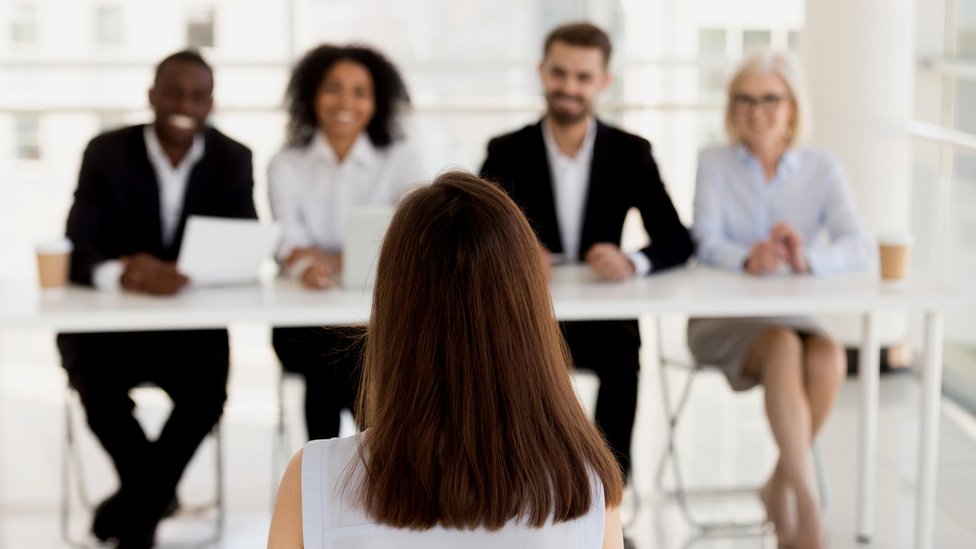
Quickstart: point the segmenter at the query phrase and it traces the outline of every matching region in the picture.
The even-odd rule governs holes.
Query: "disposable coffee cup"
[[[40,243],[35,246],[39,287],[46,293],[56,293],[64,290],[67,283],[70,255],[73,248],[72,243],[67,238]]]
[[[910,235],[904,234],[886,234],[879,237],[879,256],[881,280],[888,282],[896,282],[904,280],[908,273],[912,240]]]

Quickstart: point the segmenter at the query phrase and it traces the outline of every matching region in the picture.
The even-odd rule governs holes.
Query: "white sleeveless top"
[[[603,485],[598,478],[593,477],[592,506],[585,515],[571,521],[534,528],[511,522],[494,533],[481,529],[460,531],[437,527],[424,531],[401,529],[375,523],[355,502],[354,488],[364,471],[357,450],[361,434],[352,437],[310,441],[304,448],[301,471],[302,511],[304,545],[305,549],[346,549],[387,548],[408,549],[455,548],[474,549],[530,547],[537,549],[592,549],[602,547],[605,516]],[[351,487],[343,492],[346,469],[350,468]]]

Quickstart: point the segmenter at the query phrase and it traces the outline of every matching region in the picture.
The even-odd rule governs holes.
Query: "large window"
[[[22,160],[39,160],[41,156],[40,121],[40,115],[31,113],[23,113],[15,116],[15,136],[16,148],[15,157]]]
[[[193,8],[188,11],[187,24],[187,46],[192,49],[211,48],[215,46],[214,33],[214,10],[211,6],[202,8]]]
[[[95,8],[95,41],[98,46],[119,46],[123,44],[124,35],[123,28],[123,11],[121,6],[117,5],[102,5]]]
[[[11,10],[10,33],[11,41],[14,45],[19,46],[35,44],[38,39],[38,26],[37,7],[31,3],[20,2],[12,5]]]

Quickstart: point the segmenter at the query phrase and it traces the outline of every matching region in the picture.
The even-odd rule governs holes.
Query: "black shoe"
[[[132,514],[134,507],[125,501],[120,491],[117,491],[99,504],[95,511],[91,530],[93,535],[102,542],[106,542],[113,538],[118,539],[126,528],[134,519]],[[173,516],[179,509],[179,502],[175,493],[163,510],[159,520]]]
[[[162,519],[169,518],[173,516],[179,511],[180,507],[179,500],[175,494],[163,510],[161,517]]]
[[[155,531],[157,523],[154,522],[150,524],[146,523],[138,527],[132,524],[128,525],[125,532],[121,533],[118,537],[118,544],[115,549],[151,549],[155,544]]]
[[[155,535],[159,522],[164,518],[173,514],[179,508],[175,495],[168,498],[164,507],[152,502],[151,498],[144,497],[136,506],[132,514],[131,520],[126,523],[117,537],[118,541],[117,549],[149,549],[155,545]]]
[[[94,536],[100,541],[105,542],[113,538],[117,538],[122,529],[129,518],[126,513],[127,507],[122,497],[120,492],[115,492],[98,505],[94,513],[91,531]]]
[[[624,549],[636,549],[636,545],[630,537],[624,536],[623,540],[624,544],[623,542]]]

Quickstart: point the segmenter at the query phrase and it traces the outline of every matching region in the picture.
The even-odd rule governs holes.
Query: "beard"
[[[583,99],[577,96],[572,96],[556,93],[546,95],[547,107],[547,113],[553,123],[563,126],[573,125],[587,119],[591,114],[590,104],[585,103]],[[559,109],[553,105],[560,99],[570,99],[576,101],[582,108],[577,112],[567,112]]]

